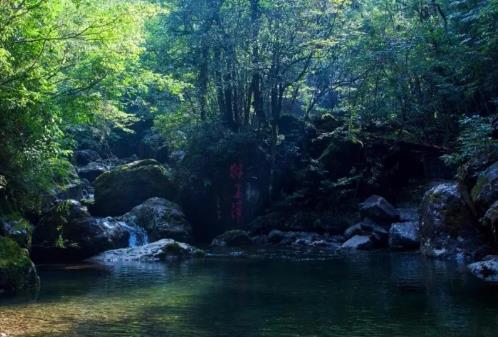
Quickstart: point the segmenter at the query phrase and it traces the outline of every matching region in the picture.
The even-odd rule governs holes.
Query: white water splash
[[[123,228],[127,230],[129,234],[129,247],[136,247],[145,245],[149,243],[149,240],[148,235],[144,228],[136,226],[131,226],[123,222],[121,223],[123,227]]]

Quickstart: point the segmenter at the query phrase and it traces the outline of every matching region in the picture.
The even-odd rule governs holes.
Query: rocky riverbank
[[[199,256],[202,252],[189,244],[212,243],[213,247],[238,247],[257,246],[268,250],[278,246],[327,250],[411,250],[435,258],[453,259],[472,264],[468,269],[479,278],[493,283],[497,271],[494,255],[497,251],[498,211],[498,162],[495,156],[470,162],[460,168],[455,180],[435,178],[432,171],[423,166],[438,167],[438,149],[401,143],[372,142],[362,146],[334,138],[323,140],[326,129],[337,127],[325,118],[319,121],[311,128],[295,121],[282,124],[282,133],[286,135],[280,157],[271,165],[264,145],[250,135],[215,135],[217,146],[202,154],[195,152],[199,144],[195,143],[185,152],[168,152],[163,146],[126,148],[126,137],[118,146],[123,156],[119,158],[109,154],[108,149],[97,144],[89,137],[80,136],[80,146],[74,153],[74,176],[68,184],[50,192],[44,197],[40,213],[27,216],[2,216],[0,230],[0,249],[10,252],[0,263],[0,287],[4,293],[36,288],[38,281],[33,263],[67,263],[92,258],[97,261],[166,260],[173,256],[187,258]],[[379,153],[388,153],[380,159],[383,169],[373,175],[372,157]],[[144,145],[151,138],[150,131],[142,131]],[[346,179],[347,172],[363,173]],[[449,178],[444,170],[438,169],[442,178]],[[305,161],[296,147],[306,151]],[[407,170],[410,165],[419,167],[419,171]]]

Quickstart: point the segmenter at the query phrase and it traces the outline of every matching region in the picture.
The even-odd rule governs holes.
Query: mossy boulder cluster
[[[23,248],[11,238],[0,236],[0,294],[8,294],[35,289],[39,286],[39,278],[37,274],[36,269],[33,263],[30,259],[27,249]]]
[[[152,197],[161,197],[171,199],[176,197],[176,191],[171,171],[167,168],[155,160],[149,159],[134,162],[116,167],[112,171],[104,173],[97,178],[94,183],[95,189],[95,203],[91,210],[93,214],[101,216],[112,216],[121,215],[125,213],[146,200]]]

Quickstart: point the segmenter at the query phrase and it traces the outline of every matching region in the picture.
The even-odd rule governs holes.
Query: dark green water
[[[315,260],[275,259],[209,258],[184,262],[173,265],[157,264],[120,265],[97,268],[41,270],[43,285],[36,299],[20,298],[0,301],[0,332],[5,332],[12,336],[37,336],[52,337],[93,336],[98,337],[119,336],[142,337],[187,336],[239,337],[260,336],[309,336],[368,337],[479,336],[498,337],[498,289],[483,285],[464,272],[464,265],[425,260],[416,254],[388,253],[360,253]]]

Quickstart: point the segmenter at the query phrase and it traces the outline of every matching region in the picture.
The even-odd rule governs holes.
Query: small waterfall
[[[149,243],[149,240],[148,235],[144,228],[136,226],[131,226],[123,222],[122,223],[123,228],[127,230],[129,234],[129,247],[134,247],[141,246],[145,245]]]

